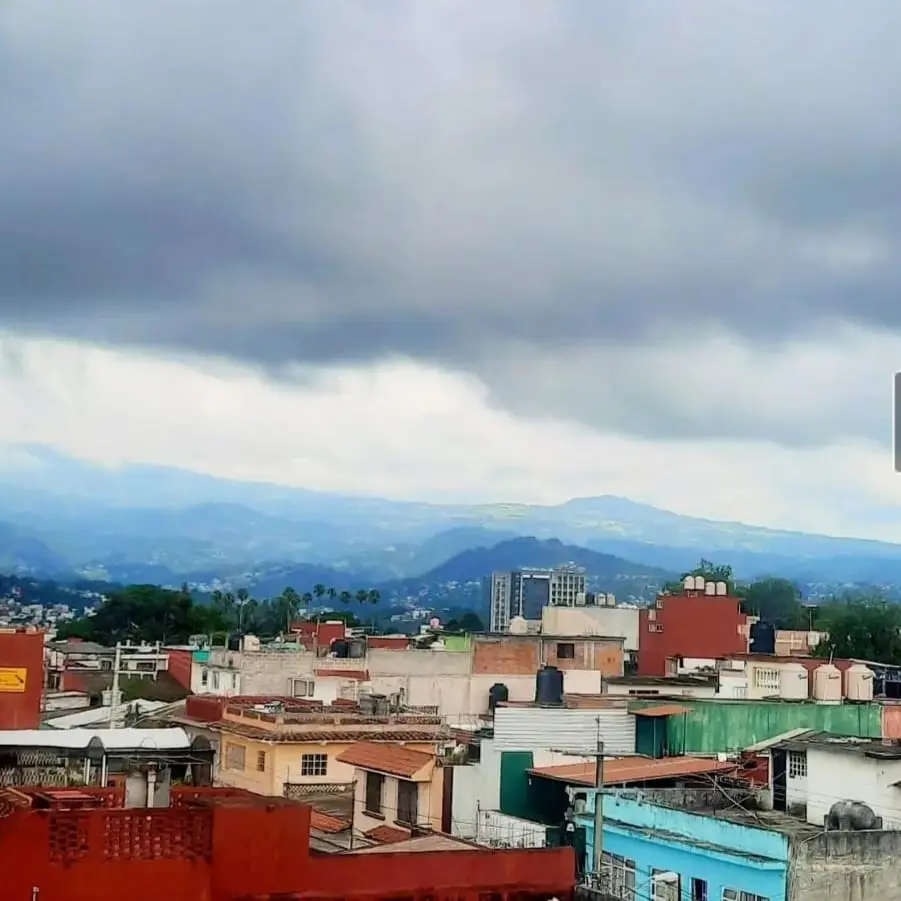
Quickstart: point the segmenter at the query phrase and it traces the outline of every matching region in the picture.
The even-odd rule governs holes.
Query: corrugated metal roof
[[[637,708],[632,711],[635,715],[650,717],[662,717],[689,713],[690,709],[684,706],[676,704],[664,704],[662,705],[644,708]]]
[[[177,750],[191,748],[191,739],[182,727],[147,729],[130,728],[114,729],[23,730],[0,731],[0,747],[86,749],[92,738],[97,737],[107,750]]]
[[[389,844],[378,845],[353,851],[354,854],[392,853],[407,853],[445,851],[463,851],[484,850],[484,847],[443,833],[432,833],[427,835],[417,836]]]
[[[616,709],[578,709],[504,706],[496,708],[494,718],[494,736],[495,748],[500,751],[514,750],[518,751],[563,748],[573,751],[585,749],[585,755],[594,755],[597,739],[603,740],[610,755],[629,755],[635,752],[635,717],[624,707]]]
[[[408,779],[413,779],[435,760],[435,755],[426,752],[408,748],[398,744],[369,742],[356,742],[335,758],[339,761],[366,770],[371,770]]]
[[[744,750],[747,752],[760,752],[775,746],[784,741],[799,737],[813,731],[807,728],[796,728],[748,746]]]
[[[738,763],[718,761],[710,758],[680,757],[657,759],[637,757],[625,757],[604,761],[604,785],[613,785],[634,782],[642,782],[735,770],[739,767]],[[527,771],[531,774],[560,781],[595,786],[595,763],[579,763],[565,765],[533,768]]]

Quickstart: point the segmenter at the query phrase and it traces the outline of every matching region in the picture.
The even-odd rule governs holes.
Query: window
[[[658,623],[654,622],[649,622],[648,627],[648,631],[652,633],[663,633],[663,626]]]
[[[244,770],[245,766],[246,750],[244,746],[230,742],[226,744],[225,764],[225,768],[229,770]]]
[[[232,673],[232,689],[237,691],[238,687],[238,680],[239,678],[237,673]]]
[[[382,801],[384,782],[384,776],[380,774],[371,772],[366,772],[365,799],[365,804],[364,809],[367,814],[381,815],[382,811]]]
[[[201,685],[205,688],[207,686],[209,678],[209,671],[204,667],[201,671]]]
[[[328,758],[326,754],[318,753],[312,754],[303,754],[301,757],[301,776],[326,776],[327,772],[327,764]]]
[[[292,682],[292,687],[293,697],[312,697],[314,693],[314,683],[315,682],[303,679],[294,679]]]
[[[806,752],[790,751],[788,755],[788,772],[789,778],[806,778],[807,774],[807,763]]]
[[[681,895],[681,877],[677,876],[675,880],[671,882],[661,879],[668,871],[652,870],[651,891],[651,895],[652,901],[680,901]]]
[[[258,772],[266,772],[266,756],[267,756],[265,751],[258,751],[257,754],[256,768]]]
[[[556,655],[558,659],[574,659],[575,655],[575,647],[574,643],[558,643],[556,649]]]
[[[766,897],[757,895],[752,893],[730,888],[724,888],[722,894],[722,901],[770,901]]]
[[[772,668],[765,668],[757,667],[754,672],[754,684],[756,688],[775,691],[779,691],[780,687],[780,674],[778,669]]]
[[[657,610],[652,608],[648,610],[648,618],[650,622],[656,621],[657,617]]]
[[[408,825],[415,825],[418,818],[418,787],[416,783],[405,780],[398,780],[397,803],[397,810],[396,821]]]
[[[702,879],[692,878],[691,881],[691,892],[690,901],[708,901],[708,888],[707,881]]]
[[[636,882],[635,861],[604,852],[602,858],[600,880],[601,891],[610,897],[624,901],[634,901],[636,895],[635,888]]]
[[[212,686],[214,691],[219,689],[219,675],[217,671],[214,671],[212,675]]]

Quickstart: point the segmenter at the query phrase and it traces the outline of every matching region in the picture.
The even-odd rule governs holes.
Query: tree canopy
[[[814,651],[814,656],[821,658],[853,658],[891,664],[901,665],[901,606],[880,600],[839,600],[822,607],[818,621],[818,627],[828,634],[828,638],[819,644]]]
[[[346,604],[355,599],[361,603],[376,604],[380,599],[378,591],[362,589],[354,594],[318,585],[302,595],[289,585],[277,597],[264,600],[254,599],[247,589],[212,592],[209,605],[196,602],[187,586],[174,590],[152,585],[134,585],[113,591],[93,614],[63,625],[58,629],[58,638],[76,637],[109,645],[118,642],[141,642],[186,643],[193,635],[225,633],[236,631],[252,632],[264,636],[285,633],[302,612],[310,607],[314,599],[340,599]],[[349,611],[342,611],[338,616],[353,618]]]

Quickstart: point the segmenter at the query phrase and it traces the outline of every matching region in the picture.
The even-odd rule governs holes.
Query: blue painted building
[[[724,818],[676,809],[647,802],[640,794],[604,793],[603,798],[604,832],[604,887],[610,896],[628,901],[787,901],[787,877],[791,852],[788,834],[776,830],[747,825]],[[587,861],[594,860],[593,792],[587,792],[587,812],[576,815],[576,826],[585,828]]]

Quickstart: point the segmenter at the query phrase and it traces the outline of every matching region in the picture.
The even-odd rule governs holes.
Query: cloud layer
[[[56,341],[0,338],[0,469],[4,442],[48,444],[76,456],[109,464],[141,462],[180,466],[221,476],[400,498],[469,501],[559,502],[574,496],[617,494],[695,515],[818,532],[901,539],[901,525],[891,509],[901,503],[901,489],[884,448],[853,441],[818,449],[790,450],[768,443],[693,439],[671,442],[623,438],[546,417],[515,416],[490,406],[487,390],[476,379],[404,361],[386,362],[374,368],[335,368],[307,375],[304,387],[266,379],[255,369],[207,360],[177,360]]]
[[[373,364],[399,406],[413,405],[426,371],[429,398],[474,390],[496,427],[525,428],[491,406],[533,418],[550,416],[641,439],[768,439],[792,448],[861,439],[888,442],[890,375],[899,362],[901,262],[901,59],[894,48],[901,8],[891,2],[817,3],[817,15],[770,0],[739,4],[631,2],[627,4],[412,2],[206,2],[82,0],[71,7],[13,0],[0,13],[3,152],[0,156],[0,324],[13,332],[216,356],[293,378],[346,380],[352,366]],[[359,410],[359,430],[380,428]]]

